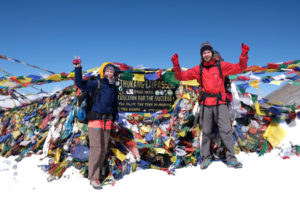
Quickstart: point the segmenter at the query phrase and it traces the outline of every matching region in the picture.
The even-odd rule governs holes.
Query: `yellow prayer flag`
[[[49,75],[46,79],[47,80],[60,81],[61,79],[61,75],[59,74],[51,74],[53,75]]]
[[[88,74],[90,72],[92,72],[96,71],[100,68],[96,67],[95,68],[87,70]]]
[[[254,80],[248,84],[252,85],[251,86],[257,89],[258,89],[258,85],[259,81],[258,80]]]
[[[140,81],[144,82],[145,80],[145,75],[143,74],[136,74],[135,72],[134,77],[135,82],[136,81]]]
[[[82,141],[86,141],[87,137],[86,133],[85,135],[83,135],[79,136],[79,140]]]
[[[126,158],[126,156],[119,150],[115,148],[111,148],[112,151],[117,158],[123,162]]]
[[[37,146],[38,146],[47,138],[48,134],[46,135],[42,138],[42,139],[37,141]]]
[[[197,162],[197,159],[193,156],[190,157],[192,164],[193,162],[193,164]]]
[[[0,81],[0,86],[7,87],[17,87],[19,84],[15,82],[13,82],[10,80],[2,80],[4,81]]]
[[[0,143],[0,149],[3,149],[4,148],[4,144],[6,143],[2,143],[1,145]]]
[[[189,93],[185,93],[183,96],[183,98],[190,100],[191,98]]]
[[[120,138],[119,137],[115,137],[111,136],[110,137],[113,141],[120,142]]]
[[[103,183],[104,183],[109,180],[111,180],[112,176],[110,173],[103,181]],[[84,175],[83,173],[82,175]]]
[[[143,144],[147,144],[147,142],[143,139],[137,139],[138,142]]]
[[[256,74],[257,73],[265,72],[265,70],[255,70]]]
[[[131,163],[132,168],[132,172],[136,171],[136,169],[138,165],[135,163]]]
[[[284,81],[278,81],[274,80],[270,82],[270,84],[279,85]]]
[[[163,117],[168,118],[172,115],[168,113],[168,114],[163,115]]]
[[[300,66],[299,64],[290,64],[290,66],[289,64],[287,68],[289,69],[293,69],[298,66],[299,68]]]
[[[280,127],[278,123],[272,122],[271,123],[263,135],[264,138],[268,140],[270,144],[274,147],[276,147],[281,141],[285,136],[288,133],[285,130]]]
[[[23,77],[25,78],[21,79],[18,79],[18,80],[21,84],[30,83],[32,78]]]
[[[172,106],[172,109],[174,109],[180,99],[178,98],[177,98]]]
[[[195,130],[197,135],[199,136],[201,133],[201,129],[199,125],[200,124],[197,124],[194,129]]]
[[[275,104],[282,105],[282,102],[278,101],[274,101]]]
[[[141,135],[143,136],[151,131],[152,127],[148,125],[145,125],[145,124],[141,126],[140,131]]]
[[[159,127],[158,129],[157,127],[156,132],[156,137],[159,137],[162,132]]]
[[[172,156],[171,158],[171,162],[174,163],[177,161],[177,156]]]
[[[155,148],[153,149],[157,152],[155,153],[164,154],[169,154],[168,150],[167,152],[166,149],[162,148]]]
[[[12,134],[12,135],[15,141],[21,134],[21,133],[18,129],[16,132],[15,130]]]
[[[276,69],[267,69],[266,71],[267,73],[276,72],[278,70]]]
[[[72,72],[66,77],[70,78],[74,78],[75,76],[75,72]]]
[[[62,149],[58,148],[56,150],[55,157],[54,155],[55,161],[54,162],[55,164],[60,163],[61,150]]]
[[[165,145],[169,148],[171,139],[170,137],[169,139],[165,141]]]
[[[144,117],[151,117],[151,114],[149,113],[144,113]]]
[[[256,114],[258,115],[262,115],[261,114],[259,103],[257,100],[255,103]]]
[[[187,134],[185,133],[187,132],[183,131],[179,133],[176,133],[180,136],[183,137]]]
[[[181,84],[184,85],[194,86],[198,87],[199,85],[198,81],[196,80],[198,79],[194,79],[194,80],[185,81],[181,81]]]
[[[152,164],[150,165],[151,169],[158,169],[160,168]]]
[[[256,101],[255,104],[256,114],[262,116],[266,116],[266,113],[264,111],[260,110],[260,107],[259,102]]]

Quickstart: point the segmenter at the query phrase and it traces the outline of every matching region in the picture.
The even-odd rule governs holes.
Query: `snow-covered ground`
[[[89,181],[81,176],[76,169],[72,167],[67,170],[61,179],[48,182],[47,179],[48,175],[37,165],[47,164],[47,159],[40,160],[41,157],[37,155],[25,158],[20,162],[16,162],[14,157],[4,158],[0,156],[0,195],[6,199],[44,199],[79,199],[83,198],[104,199],[188,199],[201,199],[205,198],[216,199],[283,199],[298,198],[300,195],[299,190],[300,170],[300,158],[295,156],[284,160],[278,155],[278,150],[275,150],[261,157],[254,153],[249,154],[241,153],[237,156],[244,166],[242,169],[236,169],[228,168],[221,162],[213,162],[211,166],[205,170],[200,170],[199,166],[188,167],[181,169],[177,169],[175,175],[169,175],[165,172],[157,170],[139,170],[131,174],[127,175],[122,179],[116,182],[114,186],[110,185],[104,186],[102,191],[95,190],[89,185]]]

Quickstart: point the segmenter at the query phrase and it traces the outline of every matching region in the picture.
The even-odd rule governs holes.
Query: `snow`
[[[222,162],[215,161],[205,170],[200,170],[199,166],[192,166],[176,170],[175,175],[169,175],[165,172],[153,169],[143,170],[139,170],[126,176],[122,179],[116,182],[115,186],[109,185],[104,186],[102,190],[94,190],[89,184],[88,179],[82,177],[76,169],[72,167],[68,168],[61,179],[47,182],[48,175],[38,165],[47,164],[48,158],[41,160],[41,155],[34,155],[24,158],[21,162],[16,162],[13,156],[6,158],[0,157],[0,179],[1,197],[10,197],[7,199],[17,199],[29,194],[31,200],[38,199],[51,199],[55,198],[64,199],[79,199],[89,197],[97,199],[101,198],[118,199],[124,198],[133,200],[136,199],[199,199],[206,198],[216,199],[220,198],[229,199],[285,199],[299,197],[298,186],[298,181],[300,177],[299,169],[300,165],[300,158],[295,156],[285,160],[278,156],[279,150],[275,149],[272,152],[260,157],[255,153],[241,153],[236,156],[245,166],[241,169],[234,169],[226,167]]]
[[[46,93],[32,94],[28,94],[30,95],[22,94],[27,98],[26,102],[24,99],[20,98],[17,100],[10,98],[10,96],[0,96],[0,110],[1,108],[1,107],[6,108],[12,108],[16,106],[20,106],[21,103],[25,103],[25,104],[29,102],[37,101],[45,97],[51,96],[52,95],[61,90],[63,90],[58,86],[54,88],[52,92]]]

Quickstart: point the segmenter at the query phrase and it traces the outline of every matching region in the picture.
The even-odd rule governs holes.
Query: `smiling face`
[[[104,75],[106,77],[109,79],[111,79],[113,77],[114,73],[114,71],[110,69],[106,69],[108,70],[105,70]]]
[[[202,58],[203,58],[205,62],[207,62],[211,61],[212,57],[212,51],[208,50],[204,50],[206,51],[203,51]]]

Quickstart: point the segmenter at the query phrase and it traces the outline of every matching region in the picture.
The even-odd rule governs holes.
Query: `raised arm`
[[[200,80],[200,73],[199,66],[196,66],[192,68],[185,71],[182,71],[180,66],[179,63],[178,58],[178,54],[175,53],[172,57],[171,60],[173,63],[173,69],[175,76],[176,79],[180,81],[184,81],[196,79]]]
[[[224,71],[223,76],[232,75],[241,73],[247,68],[248,56],[248,51],[251,49],[247,45],[242,43],[242,52],[239,58],[239,63],[235,64],[234,64],[227,62],[221,62],[222,66],[222,70]]]
[[[75,85],[80,89],[86,91],[92,91],[96,89],[98,84],[99,83],[95,80],[86,81],[82,79],[82,67],[80,57],[80,55],[77,59],[76,55],[73,61],[73,65],[75,69]]]

